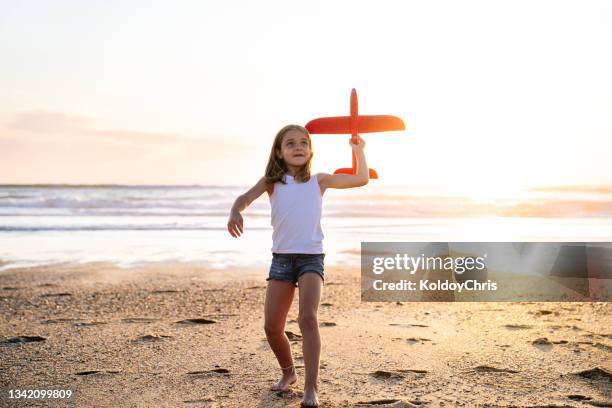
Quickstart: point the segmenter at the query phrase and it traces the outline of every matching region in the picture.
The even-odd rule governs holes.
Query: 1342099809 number
[[[2,392],[3,399],[15,400],[18,399],[70,399],[74,394],[73,390],[69,389],[58,389],[54,388],[36,389],[25,389],[5,388],[3,394]]]

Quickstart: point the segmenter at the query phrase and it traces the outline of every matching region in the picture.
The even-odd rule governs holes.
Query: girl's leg
[[[303,354],[305,370],[305,374],[304,397],[302,402],[303,406],[318,406],[318,401],[317,397],[320,349],[321,348],[317,314],[321,293],[322,280],[318,273],[314,272],[308,272],[301,275],[298,281],[299,293],[299,315],[298,320],[303,339]]]
[[[289,340],[284,332],[287,315],[292,303],[295,290],[294,282],[271,279],[268,283],[266,295],[264,311],[265,319],[264,328],[268,342],[278,361],[283,372],[281,380],[276,384],[272,386],[272,390],[279,391],[286,391],[289,387],[289,385],[297,381],[297,377],[295,373]]]

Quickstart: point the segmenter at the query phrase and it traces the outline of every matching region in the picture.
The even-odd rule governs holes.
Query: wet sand
[[[0,386],[20,389],[54,387],[74,389],[74,400],[55,403],[51,406],[74,406],[299,407],[303,382],[303,366],[296,294],[287,322],[299,379],[296,387],[285,393],[269,391],[270,385],[279,379],[280,371],[263,332],[263,304],[267,273],[263,269],[211,271],[199,265],[161,264],[122,269],[109,264],[64,265],[4,271],[0,273]],[[319,311],[322,346],[319,392],[321,406],[336,407],[370,406],[377,407],[587,407],[612,405],[612,309],[609,303],[458,303],[360,302],[360,273],[358,268],[329,268]],[[27,406],[49,406],[46,402],[28,401]],[[25,402],[11,402],[9,406],[26,406]]]

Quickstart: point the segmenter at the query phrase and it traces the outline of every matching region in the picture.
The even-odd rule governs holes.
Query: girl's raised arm
[[[356,157],[356,174],[334,174],[320,173],[319,185],[321,186],[323,190],[326,188],[336,188],[340,189],[364,186],[369,182],[369,172],[366,161],[364,152],[365,142],[357,135],[358,143],[353,145],[352,140],[349,143]]]
[[[265,181],[265,177],[262,177],[254,186],[245,193],[239,196],[235,201],[231,209],[227,225],[227,229],[232,236],[236,238],[240,236],[243,232],[243,219],[240,213],[250,205],[255,200],[263,194],[268,189]]]

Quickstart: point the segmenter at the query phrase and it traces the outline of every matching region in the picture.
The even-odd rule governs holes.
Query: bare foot
[[[305,385],[304,391],[304,395],[303,399],[301,403],[301,407],[318,407],[319,403],[317,395],[318,388],[317,386],[311,387],[313,386],[306,387]]]
[[[283,375],[279,382],[271,387],[271,390],[276,391],[288,391],[289,387],[297,381],[297,377],[293,364],[292,366],[282,369]]]

